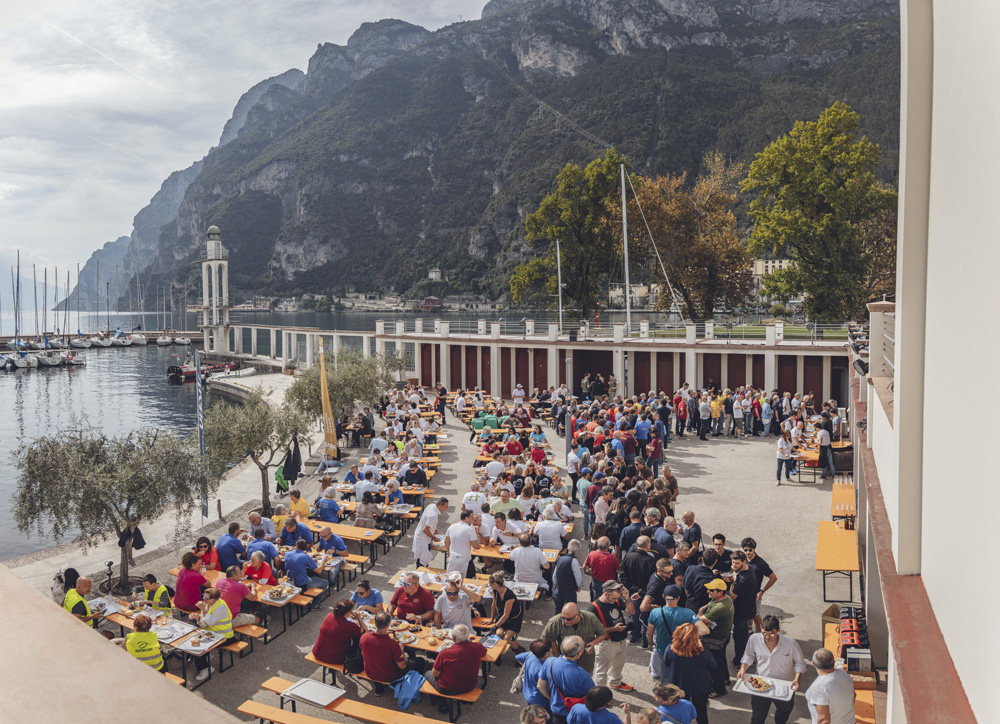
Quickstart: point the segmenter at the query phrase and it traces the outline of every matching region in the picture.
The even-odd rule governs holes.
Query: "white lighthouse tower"
[[[222,244],[220,229],[214,225],[208,228],[206,247],[201,256],[202,278],[202,331],[205,351],[228,351],[229,312],[228,253]]]

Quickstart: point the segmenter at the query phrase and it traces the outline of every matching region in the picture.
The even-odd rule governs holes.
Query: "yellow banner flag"
[[[338,456],[338,444],[334,419],[329,396],[324,355],[323,338],[318,336],[319,354],[320,379],[323,415],[324,445],[324,455]]]

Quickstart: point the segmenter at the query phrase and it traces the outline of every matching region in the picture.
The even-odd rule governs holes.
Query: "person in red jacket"
[[[676,427],[675,431],[678,437],[682,437],[687,420],[687,410],[686,399],[678,392],[673,399],[676,421]]]
[[[440,693],[450,695],[466,693],[476,688],[478,683],[481,662],[488,651],[483,645],[469,640],[471,633],[466,624],[458,624],[452,630],[455,644],[438,654],[431,671],[424,673],[425,679]],[[431,702],[438,705],[440,713],[449,713],[450,707],[446,700],[432,695]]]
[[[353,612],[354,603],[348,599],[343,599],[334,603],[333,612],[328,614],[321,624],[318,636],[311,653],[320,661],[329,664],[343,664],[346,652],[352,643],[358,643],[362,635],[362,628],[353,620],[357,614]]]

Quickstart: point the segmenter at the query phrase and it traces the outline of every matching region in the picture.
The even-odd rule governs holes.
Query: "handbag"
[[[522,692],[524,679],[524,666],[522,666],[510,687],[510,694],[517,694]]]
[[[364,662],[362,652],[358,641],[351,639],[344,657],[344,664],[345,672],[352,674],[361,674],[364,670]]]

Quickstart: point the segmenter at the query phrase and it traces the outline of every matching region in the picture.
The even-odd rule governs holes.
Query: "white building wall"
[[[1000,24],[1000,4],[995,0],[969,0],[959,3],[934,0],[934,77],[926,316],[927,320],[924,397],[927,401],[924,432],[922,577],[937,619],[978,722],[1000,722],[1000,703],[995,692],[989,656],[1000,644],[1000,629],[991,623],[982,628],[969,624],[968,611],[974,600],[996,600],[1000,587],[995,576],[982,576],[996,551],[996,518],[1000,505],[1000,473],[997,463],[997,429],[992,419],[1000,344],[1000,331],[992,317],[997,313],[997,277],[1000,266],[996,208],[1000,135],[997,131],[1000,103],[994,80],[1000,76],[1000,49],[995,38]],[[950,399],[958,401],[957,414],[950,415],[942,408]],[[985,586],[978,592],[961,584],[977,581]],[[952,537],[944,520],[953,521],[958,533]],[[988,91],[982,81],[993,78]]]

